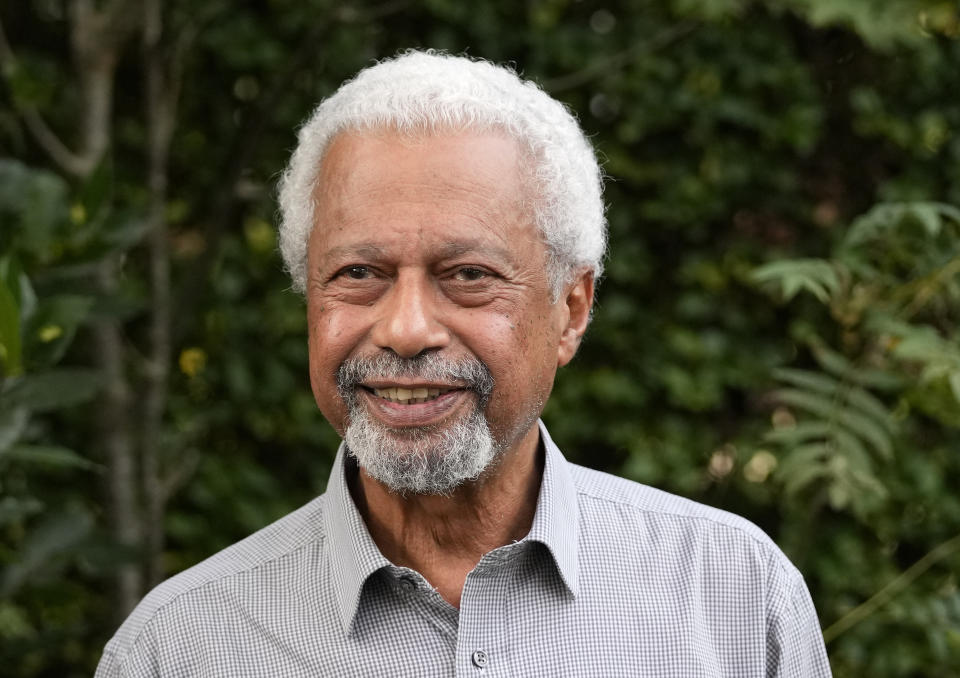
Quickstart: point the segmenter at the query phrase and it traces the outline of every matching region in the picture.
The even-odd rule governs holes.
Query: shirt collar
[[[365,582],[370,575],[382,568],[390,566],[390,562],[380,552],[369,532],[351,496],[347,483],[345,446],[341,444],[332,467],[325,498],[324,509],[325,534],[329,542],[331,577],[344,633],[349,635]]]
[[[538,421],[545,456],[545,462],[536,511],[531,529],[524,541],[537,541],[547,547],[569,592],[575,597],[579,591],[579,567],[578,554],[579,514],[576,489],[567,461],[551,438],[543,422]]]
[[[344,633],[350,633],[365,582],[371,574],[392,564],[381,553],[372,538],[351,496],[347,483],[347,463],[345,447],[341,444],[330,473],[324,507],[325,534],[329,542],[331,577]],[[539,426],[545,457],[544,469],[534,519],[530,531],[523,541],[539,542],[548,549],[567,589],[575,597],[578,593],[578,515],[577,492],[566,460],[550,436],[541,420]]]

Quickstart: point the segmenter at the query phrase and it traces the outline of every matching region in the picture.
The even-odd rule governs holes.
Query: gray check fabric
[[[545,466],[534,522],[527,538],[487,553],[466,579],[459,611],[444,601],[418,572],[393,565],[380,554],[349,494],[346,477],[351,465],[341,446],[325,493],[302,508],[157,587],[138,606],[107,645],[96,678],[316,676],[459,676],[485,678],[505,676],[793,677],[813,678],[831,675],[816,614],[801,575],[763,532],[741,518],[641,485],[567,463],[541,424]]]

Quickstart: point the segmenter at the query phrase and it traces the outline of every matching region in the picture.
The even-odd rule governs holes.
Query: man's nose
[[[371,339],[379,348],[391,350],[403,358],[411,358],[425,351],[440,349],[448,345],[450,338],[449,332],[438,317],[438,302],[437,293],[428,276],[414,271],[400,271],[391,289],[378,303],[382,306],[380,315],[371,333]]]

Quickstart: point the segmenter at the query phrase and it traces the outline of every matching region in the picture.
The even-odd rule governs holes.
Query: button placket
[[[510,667],[509,648],[510,642],[505,636],[508,632],[509,615],[503,616],[508,608],[506,595],[514,575],[516,549],[507,547],[504,551],[486,555],[466,579],[462,593],[459,613],[458,650],[458,676],[480,678],[481,675],[504,676],[512,675]],[[490,623],[496,618],[499,623]]]
[[[482,669],[486,667],[489,662],[489,658],[487,654],[484,650],[477,650],[472,653],[471,658],[472,662],[477,668]]]

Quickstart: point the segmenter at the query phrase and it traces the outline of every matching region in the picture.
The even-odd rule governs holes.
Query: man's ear
[[[557,302],[563,306],[564,325],[561,329],[561,334],[558,349],[558,367],[564,366],[572,360],[580,344],[581,339],[586,330],[590,320],[594,291],[594,279],[592,271],[586,270],[580,273],[576,279],[565,287],[564,296]]]

